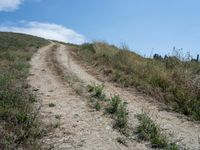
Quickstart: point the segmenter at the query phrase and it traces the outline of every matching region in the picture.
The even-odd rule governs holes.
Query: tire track
[[[69,149],[92,150],[96,149],[100,150],[133,149],[146,149],[145,146],[136,142],[131,143],[130,147],[126,147],[118,143],[116,139],[122,135],[115,130],[112,129],[111,124],[111,119],[106,117],[100,112],[94,112],[88,108],[86,99],[76,94],[68,82],[64,82],[64,74],[69,73],[60,66],[60,56],[58,57],[58,52],[63,49],[63,46],[52,43],[52,44],[39,50],[34,56],[31,61],[31,65],[32,67],[30,73],[31,75],[28,80],[31,86],[38,91],[38,95],[41,100],[41,109],[40,114],[42,120],[47,127],[53,127],[54,129],[48,132],[46,136],[42,138],[41,143],[43,143],[43,149],[57,149],[62,150]],[[49,107],[49,104],[54,104],[54,107]]]
[[[164,110],[159,110],[158,104],[150,103],[148,99],[147,101],[148,96],[147,98],[142,95],[137,93],[136,91],[132,93],[126,90],[119,87],[117,87],[111,83],[107,82],[104,82],[106,95],[109,96],[112,94],[116,94],[120,95],[120,97],[128,102],[128,106],[130,122],[134,128],[138,126],[138,121],[135,115],[142,112],[142,110],[147,110],[151,116],[152,119],[157,123],[161,125],[161,129],[166,133],[171,136],[172,141],[177,141],[178,144],[188,149],[195,150],[199,150],[200,148],[200,125],[197,123],[190,121],[187,120],[179,114],[172,112],[168,112]],[[70,54],[70,50],[69,48],[64,46],[62,44],[58,52],[60,64],[67,69],[74,73],[85,85],[90,84],[94,82],[99,84],[103,83],[102,82],[92,75],[88,73],[87,74],[87,69],[84,68],[75,61],[74,60]]]

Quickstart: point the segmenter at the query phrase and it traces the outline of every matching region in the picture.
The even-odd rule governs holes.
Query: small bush
[[[170,150],[178,150],[180,149],[179,146],[174,143],[169,142],[168,137],[161,133],[160,127],[156,125],[146,113],[142,113],[137,116],[139,121],[139,125],[137,129],[138,137],[138,138],[142,140],[149,141],[151,142],[153,148],[162,148]]]
[[[99,98],[103,96],[103,92],[104,86],[102,85],[96,85],[94,89],[95,93],[95,95],[94,96]]]
[[[95,106],[95,108],[98,112],[101,108],[101,106],[99,102],[96,102],[94,108]]]
[[[84,49],[91,53],[95,53],[96,52],[94,48],[93,44],[89,44],[87,43],[82,45],[83,49]]]
[[[121,98],[119,96],[115,95],[116,96],[111,97],[110,104],[109,102],[109,107],[107,108],[107,112],[114,115],[115,117],[115,122],[116,120],[114,127],[122,129],[126,129],[128,121],[128,113],[126,107],[126,102],[122,102]]]
[[[115,95],[112,97],[111,96],[110,104],[108,108],[107,107],[107,111],[111,114],[113,114],[117,112],[119,107],[121,103],[121,100],[119,96]]]
[[[94,84],[92,85],[88,85],[87,88],[88,86],[88,91],[91,92],[95,93],[92,95],[97,98],[104,99],[105,98],[105,94],[103,93],[104,85]]]
[[[116,115],[117,119],[116,117],[116,122],[115,127],[117,127],[121,129],[123,129],[127,128],[128,120],[128,113],[126,107],[126,103],[125,102],[120,104],[117,112]]]

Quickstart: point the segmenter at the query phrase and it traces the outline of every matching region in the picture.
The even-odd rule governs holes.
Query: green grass
[[[112,98],[111,96],[110,103],[110,104],[108,108],[107,107],[107,111],[111,114],[117,113],[118,110],[120,105],[122,102],[120,97],[116,95],[115,94]]]
[[[94,84],[87,86],[87,90],[91,95],[92,97],[91,102],[95,103],[94,104],[94,108],[98,111],[101,109],[101,105],[104,106],[105,109],[107,113],[111,114],[113,118],[115,121],[114,128],[116,128],[120,129],[120,131],[124,132],[126,129],[128,125],[128,113],[126,108],[126,104],[128,103],[122,101],[120,97],[118,95],[114,95],[111,99],[107,99],[106,96],[103,91],[104,91],[104,85]],[[103,99],[105,101],[102,101]],[[101,101],[99,101],[100,99]]]
[[[119,106],[118,110],[116,114],[116,120],[115,127],[122,129],[126,129],[128,125],[128,113],[126,107],[126,103],[121,103]]]
[[[128,124],[128,113],[126,107],[126,103],[122,101],[120,97],[116,95],[114,95],[109,101],[109,105],[107,109],[106,109],[108,113],[112,114],[114,116],[115,120],[116,121],[114,126],[115,128],[119,128],[121,131],[122,129],[125,130],[127,128]]]
[[[94,107],[96,107],[94,108],[98,111],[100,111],[101,107],[100,103],[98,102],[96,102]]]
[[[31,36],[20,34],[8,33],[4,33],[0,32],[0,94],[0,149],[19,149],[17,148],[32,149],[37,148],[37,138],[41,137],[42,131],[40,124],[37,117],[38,111],[32,104],[36,101],[36,97],[27,88],[26,78],[27,78],[30,66],[28,62],[31,58],[33,54],[38,48],[47,44],[48,42],[43,39]]]
[[[139,125],[137,129],[138,138],[141,140],[150,141],[151,144],[153,148],[160,148],[168,150],[179,150],[180,148],[179,146],[174,143],[169,141],[168,137],[162,133],[161,132],[160,127],[154,123],[152,119],[145,113],[143,113],[138,115]]]
[[[171,57],[167,57],[164,59],[154,59],[144,58],[140,56],[133,52],[129,51],[126,47],[120,48],[104,43],[97,42],[90,44],[84,44],[80,46],[72,46],[74,52],[76,52],[78,58],[86,62],[97,69],[102,71],[101,72],[104,76],[110,80],[119,84],[124,87],[135,87],[137,90],[156,98],[158,101],[162,101],[175,111],[179,112],[185,115],[190,116],[196,120],[200,120],[200,79],[200,63],[185,61],[181,61],[175,56]]]
[[[105,95],[103,89],[104,91],[104,85],[94,84],[86,86],[88,87],[88,92],[94,93],[92,95],[92,96],[100,99],[105,99]]]

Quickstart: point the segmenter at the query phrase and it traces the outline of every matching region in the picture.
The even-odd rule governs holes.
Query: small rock
[[[39,91],[39,89],[38,88],[34,88],[33,91]]]
[[[74,118],[78,118],[79,116],[80,115],[76,114],[75,113]]]
[[[106,130],[110,130],[111,128],[112,127],[108,126],[107,125]]]
[[[76,128],[78,126],[74,124],[74,125],[71,126],[74,128]]]
[[[119,137],[116,138],[116,139],[118,143],[119,143],[127,147],[128,147],[128,144],[125,138]]]

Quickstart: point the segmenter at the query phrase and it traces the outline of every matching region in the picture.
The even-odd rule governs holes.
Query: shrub
[[[95,108],[98,112],[101,108],[101,106],[99,102],[96,102],[95,104]]]
[[[2,143],[2,148],[9,147],[17,147],[36,139],[36,137],[40,136],[42,131],[39,128],[39,124],[37,120],[37,113],[38,112],[33,109],[32,104],[36,100],[34,96],[26,91],[21,87],[16,87],[15,82],[17,82],[16,76],[10,73],[12,72],[5,72],[7,73],[1,75],[0,78],[0,120],[5,122],[5,129],[8,129],[9,129],[9,132],[5,130],[0,135],[2,138],[0,141],[1,145]],[[11,138],[15,138],[14,140],[10,140],[8,139],[13,139]],[[13,133],[11,135],[10,132],[11,132]]]
[[[82,47],[84,50],[87,50],[87,52],[94,53],[96,52],[94,48],[93,44],[85,43],[87,44],[83,44]]]
[[[104,99],[105,98],[105,94],[103,93],[104,85],[102,84],[103,85],[96,84],[92,84],[94,85],[88,85],[87,87],[89,92],[93,92],[93,96],[97,98]]]
[[[115,95],[112,97],[111,96],[110,104],[108,108],[107,109],[108,112],[112,114],[116,113],[117,112],[119,107],[121,103],[121,100],[119,96]]]
[[[128,120],[128,113],[126,107],[126,103],[125,102],[120,104],[117,112],[116,115],[117,119],[116,117],[116,122],[115,126],[121,129],[123,129],[127,128]]]
[[[162,133],[161,132],[160,127],[154,123],[152,119],[145,113],[142,113],[137,116],[139,121],[139,125],[137,129],[138,137],[138,138],[142,140],[149,141],[151,142],[153,148],[162,148],[172,150],[178,150],[180,149],[179,146],[172,142],[169,142],[167,136]]]
[[[109,104],[109,107],[107,108],[107,112],[113,115],[114,115],[116,123],[115,121],[115,123],[114,127],[121,129],[125,129],[127,128],[128,118],[128,113],[126,107],[127,102],[126,104],[126,102],[122,102],[121,98],[119,96],[115,95],[113,97],[112,96]]]

